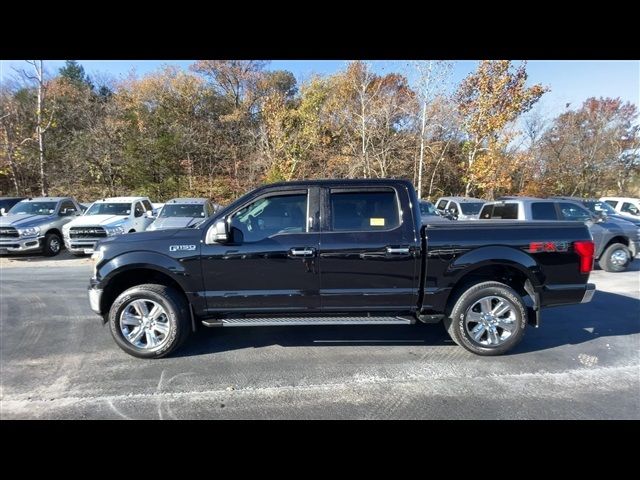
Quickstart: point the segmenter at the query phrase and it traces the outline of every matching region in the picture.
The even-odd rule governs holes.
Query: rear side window
[[[391,190],[382,191],[340,192],[330,192],[330,202],[332,225],[332,231],[371,231],[392,229],[399,225],[399,213],[395,191]]]
[[[604,202],[608,204],[612,207],[615,208],[617,205],[618,201],[612,200],[607,200]]]
[[[148,200],[143,200],[142,203],[144,207],[147,211],[153,211],[153,208],[151,204]]]
[[[439,201],[436,208],[440,210],[444,210],[448,201],[444,199]]]
[[[531,204],[532,216],[532,220],[558,220],[555,204],[551,202],[536,202]]]

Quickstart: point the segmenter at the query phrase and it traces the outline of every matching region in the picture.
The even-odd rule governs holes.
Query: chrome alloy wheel
[[[167,341],[169,337],[170,326],[167,314],[162,306],[158,303],[152,300],[146,299],[136,299],[128,303],[122,311],[119,321],[121,332],[124,338],[135,347],[147,351],[153,351],[162,347]]]
[[[627,252],[623,249],[617,249],[610,255],[610,260],[613,265],[619,266],[623,266],[627,263],[629,258]]]
[[[496,296],[488,296],[480,299],[471,305],[465,313],[464,325],[467,332],[473,341],[483,346],[495,347],[502,344],[512,335],[515,330],[517,325],[516,306],[510,301],[505,298]]]
[[[49,243],[50,249],[53,253],[57,253],[59,252],[61,248],[61,244],[60,240],[56,237],[54,236]]]

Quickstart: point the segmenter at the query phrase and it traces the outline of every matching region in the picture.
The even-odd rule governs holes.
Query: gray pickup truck
[[[577,221],[586,223],[595,243],[595,258],[603,270],[610,272],[618,272],[626,270],[639,250],[640,240],[640,230],[637,226],[630,222],[592,213],[579,202],[562,198],[506,197],[497,201],[485,203],[480,213],[480,220],[493,219],[559,221]]]
[[[13,206],[6,216],[0,217],[0,254],[41,251],[48,256],[56,256],[63,247],[62,232],[62,227],[83,212],[80,206],[73,197],[42,197],[22,200]]]

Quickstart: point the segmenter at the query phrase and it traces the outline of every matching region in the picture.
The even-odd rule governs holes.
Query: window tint
[[[143,200],[142,203],[145,210],[149,211],[153,211],[153,207],[149,201],[147,200]]]
[[[463,214],[468,215],[475,215],[479,213],[483,205],[483,203],[475,202],[472,203],[466,202],[460,204],[460,210],[461,208]]]
[[[628,213],[635,215],[639,215],[640,213],[637,207],[631,203],[627,202],[623,202],[621,208],[621,212]]]
[[[485,205],[481,212],[480,218],[485,219],[518,219],[518,203],[507,203],[505,204],[501,204]]]
[[[449,206],[448,211],[452,212],[453,215],[458,215],[459,213],[458,205],[454,202],[451,202]]]
[[[233,214],[231,218],[231,227],[241,231],[245,242],[256,242],[280,233],[300,233],[306,231],[307,194],[293,194],[289,195],[270,196],[261,198]]]
[[[140,202],[136,202],[135,205],[135,217],[139,217],[143,215],[144,211],[144,210]]]
[[[484,205],[480,213],[479,218],[482,219],[489,219],[492,217],[493,205]]]
[[[444,210],[448,201],[445,199],[443,199],[439,201],[437,205],[437,209]]]
[[[59,213],[62,216],[70,216],[75,214],[77,210],[73,202],[66,200],[68,201],[63,201],[60,208]]]
[[[395,192],[391,190],[384,191],[354,192],[336,193],[332,192],[330,196],[332,227],[333,231],[366,231],[385,230],[397,227],[399,223],[399,215]]]
[[[612,207],[615,208],[617,205],[618,201],[612,200],[607,200],[604,202],[608,204]]]
[[[532,220],[558,220],[557,213],[555,208],[555,204],[551,202],[536,202],[531,204],[532,216]]]
[[[581,207],[576,204],[566,203],[561,203],[559,204],[562,216],[564,220],[575,221],[586,221],[592,219],[590,214],[585,208]]]

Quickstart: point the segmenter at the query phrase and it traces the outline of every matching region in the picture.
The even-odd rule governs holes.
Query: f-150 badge
[[[196,250],[196,245],[170,245],[169,247],[169,251],[171,252],[180,251],[192,251]]]

